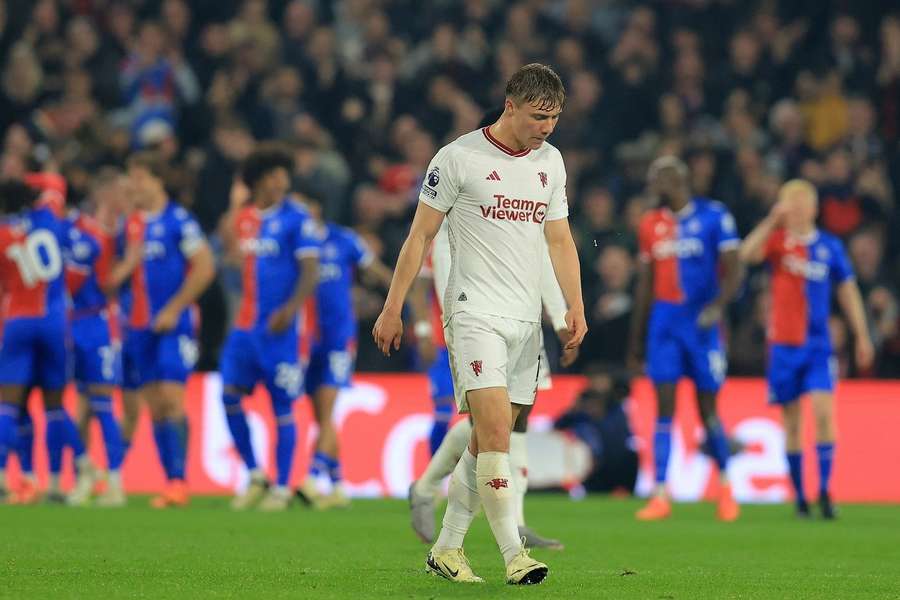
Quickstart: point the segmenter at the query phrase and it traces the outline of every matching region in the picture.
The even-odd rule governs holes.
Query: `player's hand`
[[[297,314],[298,310],[289,305],[285,305],[274,311],[269,317],[267,324],[268,333],[278,334],[283,332],[288,329]]]
[[[872,343],[868,335],[858,336],[855,342],[855,352],[856,366],[859,371],[867,371],[872,365],[875,353]]]
[[[567,368],[571,366],[577,359],[579,355],[579,348],[566,349],[566,347],[571,338],[570,332],[566,329],[561,329],[556,332],[563,348],[560,359],[560,366]]]
[[[395,350],[399,350],[403,331],[403,324],[399,313],[395,313],[387,311],[382,311],[377,320],[373,329],[373,337],[377,347],[387,356],[390,356],[391,347]]]
[[[716,303],[711,303],[703,308],[697,319],[697,323],[700,328],[707,329],[717,324],[722,318],[722,307]]]
[[[770,210],[770,217],[774,222],[776,226],[780,226],[784,224],[785,219],[789,209],[788,204],[782,200],[775,203]]]
[[[578,348],[581,344],[587,332],[587,325],[583,309],[569,309],[565,316],[565,320],[570,337],[568,341],[564,346],[564,350],[573,350]]]
[[[162,308],[154,320],[152,326],[153,331],[157,333],[164,333],[174,330],[178,322],[181,311],[170,304],[168,304]]]

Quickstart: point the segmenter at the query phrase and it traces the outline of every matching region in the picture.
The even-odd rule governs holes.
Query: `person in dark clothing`
[[[629,378],[622,372],[593,363],[588,368],[589,384],[577,399],[574,406],[556,420],[553,428],[570,432],[583,441],[591,450],[594,461],[593,469],[582,484],[588,491],[608,493],[613,492],[633,493],[638,471],[638,457],[624,404],[630,395]]]

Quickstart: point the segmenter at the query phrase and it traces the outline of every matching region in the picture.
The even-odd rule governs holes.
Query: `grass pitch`
[[[0,598],[508,598],[590,598],[676,600],[699,598],[822,599],[900,599],[900,508],[885,506],[842,506],[839,522],[797,522],[787,506],[747,506],[739,523],[716,523],[712,505],[678,505],[669,522],[640,524],[632,518],[639,502],[597,498],[574,503],[562,496],[532,495],[525,501],[530,525],[540,532],[562,539],[566,545],[564,552],[534,551],[535,556],[550,564],[550,575],[540,587],[516,588],[504,585],[505,570],[483,515],[476,519],[465,548],[475,571],[487,580],[481,585],[457,585],[423,574],[426,547],[418,542],[410,530],[404,501],[356,501],[349,511],[316,513],[299,506],[284,514],[232,513],[223,498],[199,498],[186,510],[159,512],[148,509],[146,498],[131,498],[129,508],[117,510],[0,506]]]

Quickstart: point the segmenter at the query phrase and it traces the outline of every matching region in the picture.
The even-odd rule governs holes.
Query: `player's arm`
[[[240,178],[236,177],[233,181],[229,196],[229,210],[221,217],[218,227],[218,232],[223,244],[225,262],[232,265],[240,265],[240,255],[236,223],[239,212],[246,204],[250,197],[250,191]]]
[[[433,340],[433,328],[431,320],[431,311],[430,292],[434,284],[430,276],[421,274],[415,278],[411,288],[408,299],[409,306],[414,329],[413,329],[417,342],[417,350],[423,365],[429,365],[436,359],[436,350]]]
[[[389,289],[393,277],[393,273],[389,267],[373,256],[365,263],[360,266],[362,274],[368,282],[372,282],[385,289]]]
[[[200,239],[194,242],[194,247],[187,253],[189,257],[189,264],[184,281],[177,291],[160,311],[154,321],[153,330],[157,332],[163,332],[170,331],[175,328],[183,311],[197,300],[215,278],[215,260],[211,249],[205,240]]]
[[[702,329],[711,327],[720,321],[727,307],[735,298],[739,290],[744,277],[745,268],[738,255],[738,250],[740,246],[740,239],[737,234],[735,220],[729,212],[723,210],[718,219],[715,242],[718,253],[719,283],[719,294],[703,308],[698,318],[698,324]]]
[[[627,361],[631,370],[639,370],[644,356],[646,332],[646,327],[649,316],[654,286],[654,269],[651,257],[642,255],[638,263],[634,297],[634,304],[630,326],[630,336]]]
[[[874,350],[868,329],[863,300],[855,278],[849,277],[837,286],[837,299],[842,311],[849,322],[850,328],[854,336],[854,342],[856,365],[859,370],[864,371],[871,366],[874,356]]]
[[[568,308],[565,319],[567,330],[571,336],[563,348],[567,350],[575,349],[581,344],[587,331],[581,285],[580,265],[576,246],[570,230],[567,217],[546,221],[544,232],[554,273]]]
[[[756,265],[762,263],[766,257],[766,245],[773,232],[781,225],[784,212],[784,205],[777,203],[771,210],[769,214],[748,234],[741,244],[738,252],[740,261],[747,265]]]
[[[548,250],[544,254],[542,262],[541,285],[541,296],[543,307],[564,348],[560,363],[562,367],[566,368],[572,365],[578,357],[578,347],[566,349],[566,347],[571,338],[566,322],[567,305],[562,291],[555,275]]]
[[[319,277],[319,257],[317,252],[299,258],[300,269],[301,273],[290,298],[269,316],[268,330],[273,333],[280,333],[288,328],[309,297],[315,292]]]
[[[445,213],[420,201],[417,208],[409,234],[401,249],[393,275],[386,301],[373,329],[373,336],[378,347],[384,354],[389,355],[391,348],[399,349],[403,329],[401,317],[402,308],[406,297],[422,265],[426,252],[444,219]]]

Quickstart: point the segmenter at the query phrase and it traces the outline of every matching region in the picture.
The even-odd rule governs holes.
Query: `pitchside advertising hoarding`
[[[341,455],[348,492],[361,497],[406,496],[409,483],[423,471],[428,459],[428,437],[433,419],[427,381],[422,375],[404,375],[360,375],[338,400],[335,417],[342,445]],[[837,390],[838,443],[833,482],[836,499],[847,502],[900,502],[900,434],[900,381],[846,381]],[[743,502],[781,502],[791,498],[784,454],[784,436],[778,409],[766,405],[766,383],[756,379],[731,379],[726,383],[718,404],[728,435],[739,440],[745,449],[730,460],[729,475],[737,498]],[[220,398],[221,382],[216,374],[193,376],[187,388],[187,402],[190,425],[188,479],[194,494],[230,494],[245,484],[247,474],[234,451]],[[719,483],[715,465],[699,448],[704,436],[689,384],[680,387],[669,472],[670,487],[675,499],[689,501],[714,497]],[[652,485],[652,438],[656,409],[649,383],[637,380],[627,407],[641,457],[637,493],[646,494]],[[143,415],[123,471],[128,492],[147,493],[158,491],[164,484],[147,417]],[[540,393],[529,424],[535,438],[547,437],[555,418],[568,408],[587,383],[579,376],[558,376],[552,390]],[[264,392],[260,391],[246,400],[253,443],[267,470],[274,466],[269,443],[275,438],[273,416]],[[296,485],[305,475],[317,431],[307,399],[297,403],[298,442],[293,481]],[[577,440],[558,438],[557,443],[537,446],[555,448],[556,456],[531,456],[532,461],[543,461],[542,468],[578,471],[577,458]],[[807,452],[805,467],[806,485],[814,498],[817,474],[814,452]],[[43,439],[44,424],[38,396],[30,399],[37,441]],[[46,454],[43,444],[35,444],[35,466],[42,484],[46,482]],[[98,464],[103,464],[102,441],[95,423],[91,429],[91,452]],[[813,418],[808,406],[804,407],[806,448],[813,448]],[[9,477],[14,486],[17,475],[15,458],[10,459]],[[71,461],[67,456],[64,485],[71,484]],[[67,403],[74,410],[74,398],[70,392]]]

